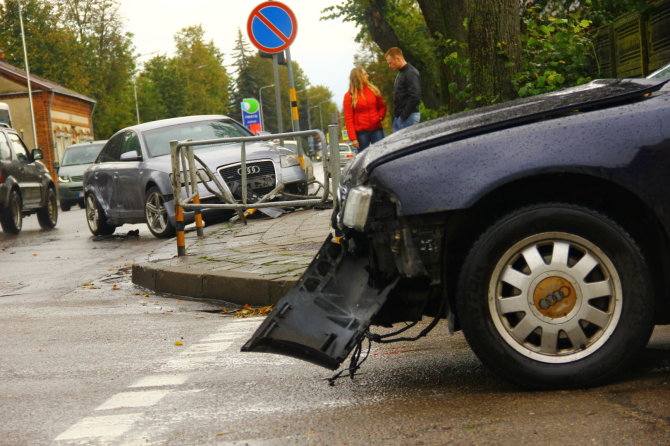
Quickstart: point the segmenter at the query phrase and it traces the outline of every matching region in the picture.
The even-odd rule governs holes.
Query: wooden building
[[[30,149],[38,147],[44,151],[44,164],[55,174],[54,161],[60,161],[64,149],[72,144],[94,140],[92,117],[96,101],[83,95],[35,75],[30,75],[37,141],[34,140],[34,136],[30,111],[26,71],[4,61],[4,54],[0,53],[0,101],[9,105],[14,127],[20,134]]]

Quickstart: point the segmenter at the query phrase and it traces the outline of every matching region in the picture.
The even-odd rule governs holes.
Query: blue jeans
[[[384,138],[383,129],[379,129],[366,131],[356,131],[357,138],[359,145],[357,153],[365,149],[371,144],[379,141]]]
[[[394,118],[392,125],[393,129],[393,132],[395,132],[415,124],[419,123],[420,119],[420,112],[416,112],[411,114],[404,122],[400,116]]]

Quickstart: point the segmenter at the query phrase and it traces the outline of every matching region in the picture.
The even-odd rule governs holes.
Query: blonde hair
[[[358,97],[362,94],[365,87],[368,87],[376,96],[380,96],[381,94],[379,90],[375,85],[368,81],[364,75],[365,71],[362,67],[356,67],[351,70],[350,75],[349,93],[350,93],[352,100],[352,104],[354,108],[357,103]]]

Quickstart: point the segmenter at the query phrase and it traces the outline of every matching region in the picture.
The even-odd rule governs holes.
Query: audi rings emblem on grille
[[[254,166],[247,166],[246,171],[247,175],[254,174],[259,174],[261,171],[261,167],[257,165],[252,165]],[[242,176],[242,169],[241,167],[237,169],[237,171],[238,175]]]

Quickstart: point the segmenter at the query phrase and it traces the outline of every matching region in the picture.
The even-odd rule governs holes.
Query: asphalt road
[[[460,334],[449,335],[443,323],[422,341],[375,346],[356,379],[343,378],[330,387],[325,379],[333,373],[310,364],[274,355],[239,353],[239,348],[259,324],[261,319],[239,319],[220,313],[221,307],[147,293],[130,283],[129,264],[166,242],[154,239],[144,225],[120,227],[119,235],[138,228],[140,237],[118,237],[93,242],[80,209],[62,214],[56,231],[39,231],[35,216],[25,220],[25,231],[16,238],[0,234],[0,446],[8,445],[429,445],[670,445],[670,329],[659,329],[633,372],[610,385],[578,391],[530,392],[516,388],[487,371],[475,357]]]

